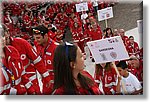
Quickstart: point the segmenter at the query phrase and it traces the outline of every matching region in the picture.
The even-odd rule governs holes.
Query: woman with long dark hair
[[[106,33],[103,38],[109,38],[114,36],[114,35],[111,28],[107,28],[105,29]]]
[[[97,95],[101,94],[101,93],[97,85],[92,77],[88,72],[84,71],[84,59],[81,51],[79,47],[73,44],[66,42],[59,45],[58,46],[55,51],[53,63],[54,67],[54,89],[52,94],[57,95]]]

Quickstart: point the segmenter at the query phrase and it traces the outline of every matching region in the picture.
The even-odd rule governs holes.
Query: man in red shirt
[[[100,27],[97,23],[93,23],[95,24],[92,24],[92,41],[97,40],[103,39],[102,38],[102,32]]]
[[[45,65],[47,70],[49,71],[51,79],[51,86],[47,88],[45,83],[43,83],[43,93],[46,94],[50,94],[52,90],[53,86],[53,83],[54,75],[52,61],[53,59],[54,51],[57,45],[58,44],[51,39],[50,38],[49,36],[48,38],[48,30],[44,25],[40,25],[34,28],[33,29],[33,34],[35,39],[36,45],[35,43],[35,48],[39,56],[40,55],[42,59],[42,61],[43,61]]]
[[[129,43],[127,47],[127,49],[129,56],[133,55],[138,57],[136,58],[140,58],[140,51],[138,43],[134,41],[134,37],[132,36],[130,36],[129,39]]]
[[[34,89],[36,90],[36,94],[41,94],[37,78],[36,71],[37,70],[41,75],[45,83],[45,86],[46,84],[48,88],[49,87],[50,81],[50,76],[48,72],[45,67],[41,57],[39,56],[30,44],[31,43],[29,43],[25,40],[21,38],[14,38],[10,37],[9,33],[6,27],[4,26],[5,27],[4,34],[6,42],[7,45],[11,45],[16,48],[19,52],[20,56],[23,66],[25,69],[27,76],[29,79],[33,84]],[[30,87],[31,86],[27,87],[30,88]]]
[[[0,70],[1,74],[0,72],[1,79],[0,90],[0,94],[22,94],[26,94],[26,91],[28,91],[28,94],[35,94],[35,91],[33,87],[32,88],[32,83],[30,81],[27,77],[25,73],[25,69],[23,68],[22,63],[20,57],[20,55],[16,48],[13,48],[15,47],[8,45],[7,47],[6,45],[5,36],[3,36],[2,42],[1,46],[0,46],[2,50],[1,49],[0,62]],[[13,93],[12,92],[11,90],[13,90]],[[4,35],[4,33],[1,34]]]
[[[131,60],[130,64],[131,62],[131,67],[137,69],[137,71],[135,75],[137,77],[141,84],[143,84],[143,61],[138,59],[136,56],[132,55],[131,57],[130,55],[130,62]]]
[[[119,35],[120,35],[126,48],[127,48],[129,41],[128,37],[126,35],[125,37],[125,33],[124,29],[120,29],[119,31]]]

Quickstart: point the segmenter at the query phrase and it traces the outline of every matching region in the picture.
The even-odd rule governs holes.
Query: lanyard
[[[7,68],[4,64],[0,62],[0,64],[4,70],[8,72],[11,76],[12,84],[14,87],[15,83],[15,78],[13,72]]]
[[[41,47],[40,53],[40,57],[44,59],[43,62],[44,60],[45,66],[47,65],[45,61],[46,57],[47,56],[43,55],[42,54],[42,49]],[[47,47],[44,49],[44,55],[46,52],[46,51],[50,46],[52,42],[51,38],[50,40]]]
[[[44,53],[46,53],[46,51],[50,46],[52,42],[51,38],[50,41],[48,45],[44,50]]]
[[[45,55],[46,51],[50,46],[52,42],[51,38],[50,41],[48,44],[48,46],[44,49],[44,53]],[[42,57],[42,49],[41,47],[40,53],[41,59]]]

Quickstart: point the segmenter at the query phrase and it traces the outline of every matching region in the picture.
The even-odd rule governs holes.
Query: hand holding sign
[[[88,42],[87,43],[88,46],[92,54],[92,55],[94,58],[96,64],[110,62],[112,62],[114,68],[119,78],[120,76],[120,75],[114,62],[115,61],[123,60],[128,59],[129,59],[129,56],[127,52],[123,42],[120,36],[115,36],[117,37],[113,37],[99,40]],[[122,82],[123,89],[125,93],[126,92],[126,88],[125,90],[124,85]]]

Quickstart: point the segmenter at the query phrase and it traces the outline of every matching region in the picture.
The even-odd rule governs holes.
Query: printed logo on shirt
[[[132,85],[127,83],[126,86],[130,86]]]
[[[26,59],[26,55],[25,54],[21,54],[21,60],[25,60]]]
[[[51,61],[49,60],[46,61],[48,62],[46,63],[51,64]]]
[[[111,75],[110,77],[109,75],[108,80],[111,81],[112,79]]]

